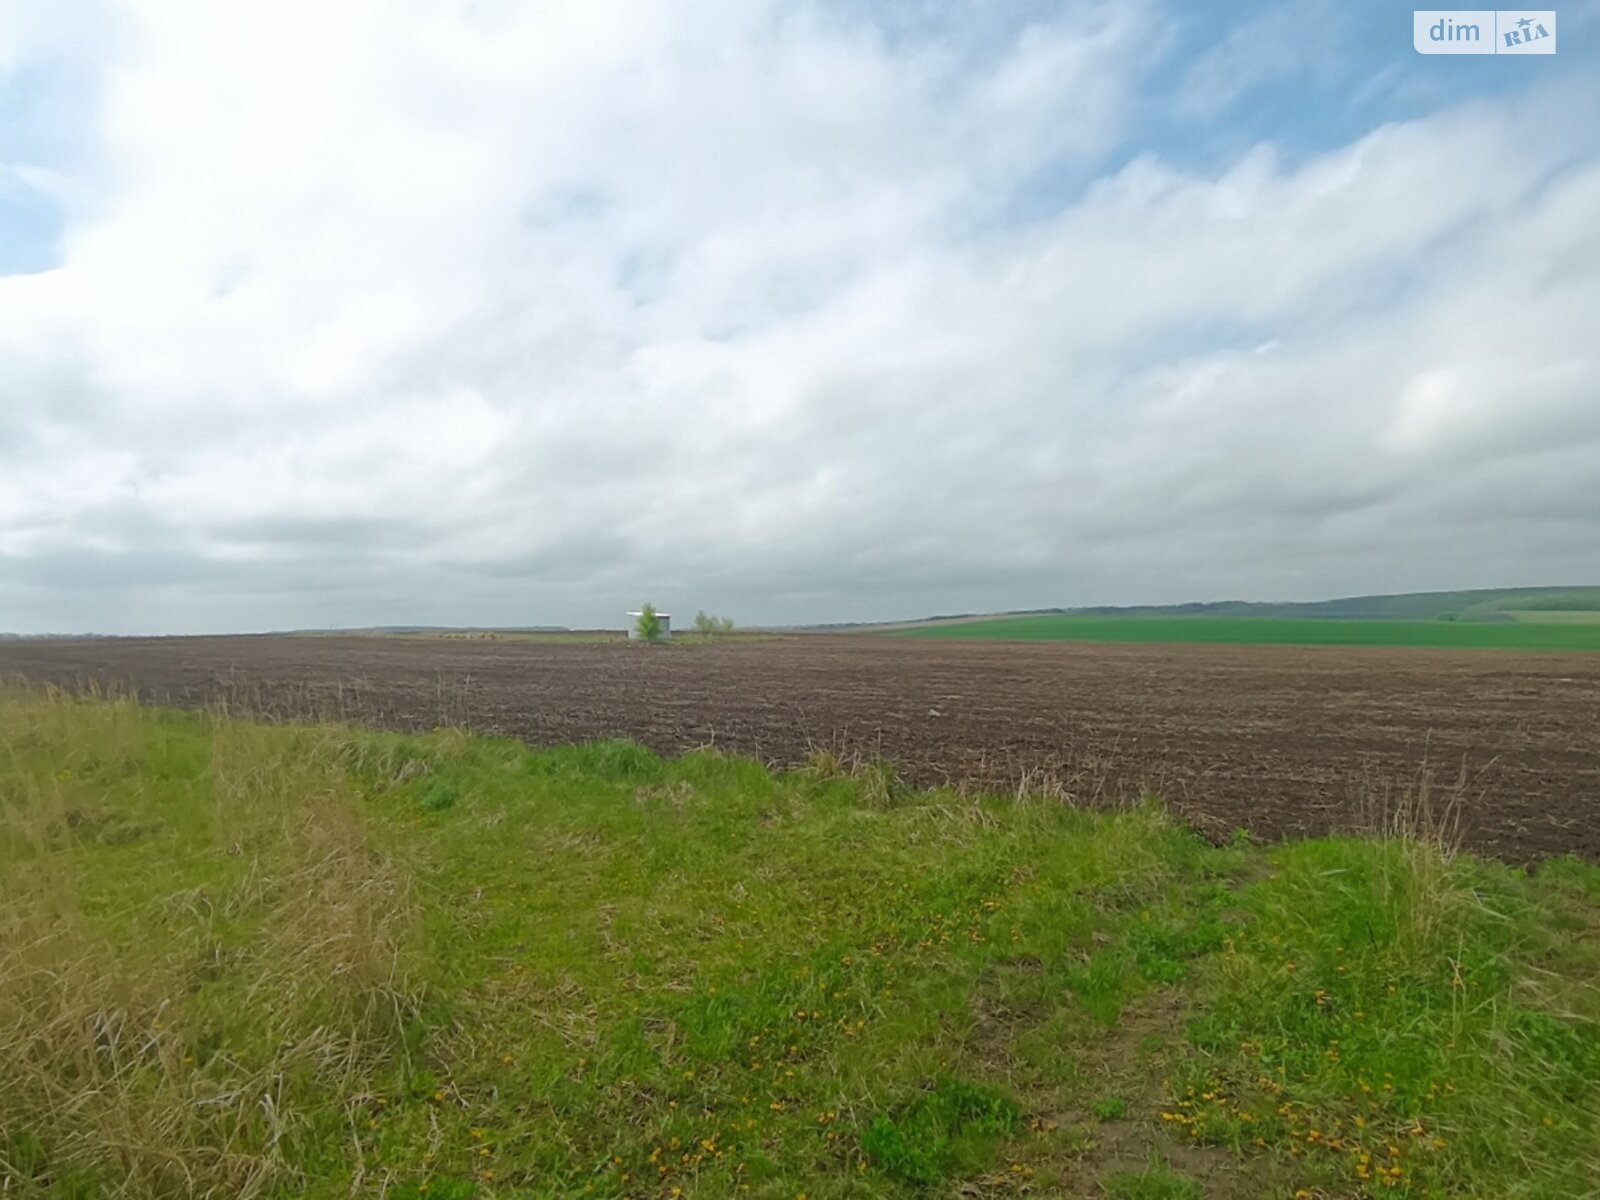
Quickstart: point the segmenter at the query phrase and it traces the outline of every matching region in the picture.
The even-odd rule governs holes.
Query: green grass
[[[1600,650],[1600,623],[1548,621],[1552,613],[1543,613],[1540,622],[1403,621],[1252,617],[1079,616],[1066,614],[982,619],[901,630],[896,636],[935,638],[975,638],[1005,640],[1149,643],[1191,643],[1388,646],[1560,650]]]
[[[1091,1106],[1091,1111],[1095,1118],[1102,1121],[1117,1120],[1124,1118],[1127,1113],[1127,1105],[1125,1100],[1118,1096],[1108,1096],[1094,1102]]]
[[[1502,595],[1485,597],[1460,607],[1463,615],[1495,611],[1518,612],[1546,611],[1551,612],[1600,612],[1600,587],[1581,587],[1577,588],[1544,588],[1508,592]]]
[[[1365,595],[1306,602],[1218,601],[1165,605],[1073,609],[1078,616],[1173,616],[1311,618],[1332,619],[1432,620],[1447,616],[1467,620],[1496,618],[1499,613],[1514,610],[1600,610],[1600,587],[1545,586],[1513,589],[1476,589],[1463,591]]]
[[[1153,1198],[1207,1196],[1581,1197],[1600,1175],[1600,868],[1561,859],[1532,876],[1411,839],[1369,837],[1213,848],[1153,804],[1095,815],[1040,797],[984,798],[904,789],[885,768],[846,773],[827,755],[789,775],[704,752],[669,761],[623,741],[541,751],[446,730],[414,738],[333,727],[287,727],[14,691],[0,694],[0,1195],[23,1197],[905,1197],[961,1194]]]
[[[1575,610],[1533,609],[1531,610],[1500,610],[1519,623],[1579,625],[1600,625],[1600,610]]]
[[[1112,1200],[1201,1200],[1202,1191],[1194,1181],[1160,1162],[1141,1169],[1117,1171],[1107,1176],[1102,1184],[1105,1195]]]

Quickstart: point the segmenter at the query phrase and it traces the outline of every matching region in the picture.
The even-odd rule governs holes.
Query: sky
[[[752,626],[1074,605],[1260,599],[1600,580],[1600,0],[1560,6],[1555,56],[1419,56],[1409,9],[1389,3],[973,0],[285,0],[269,5],[182,5],[163,0],[0,0],[0,631],[178,633],[406,624],[614,626],[644,600],[678,614],[704,609]]]

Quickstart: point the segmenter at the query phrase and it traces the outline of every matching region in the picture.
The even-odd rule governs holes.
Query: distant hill
[[[1367,595],[1307,602],[1268,602],[1235,600],[1158,605],[1060,607],[987,613],[943,614],[904,622],[810,627],[820,629],[905,627],[963,622],[1001,617],[1062,616],[1187,616],[1340,619],[1347,620],[1507,622],[1557,620],[1561,614],[1596,614],[1595,620],[1600,622],[1600,586],[1575,585]]]
[[[1569,611],[1600,612],[1600,586],[1552,586],[1544,587],[1369,595],[1310,602],[1272,602],[1228,601],[1160,606],[1100,606],[1058,610],[1076,615],[1246,616],[1390,620],[1511,620],[1514,612]]]

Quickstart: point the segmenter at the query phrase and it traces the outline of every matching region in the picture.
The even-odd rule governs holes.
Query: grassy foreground
[[[1583,614],[1571,619],[1566,613],[1521,613],[1522,619],[1498,622],[1388,620],[1241,616],[1144,616],[1051,614],[958,621],[899,630],[897,636],[936,638],[974,638],[1007,640],[1151,643],[1194,643],[1428,647],[1546,650],[1600,650],[1600,623]]]
[[[1530,876],[1403,836],[1212,848],[1173,823],[1157,804],[1091,815],[1045,793],[998,799],[905,791],[884,768],[848,768],[824,754],[793,774],[703,752],[669,762],[627,742],[542,751],[450,732],[410,738],[332,727],[295,728],[17,691],[0,692],[0,1196],[765,1197],[973,1196],[1192,1197],[1586,1197],[1600,1178],[1600,869],[1563,859]]]

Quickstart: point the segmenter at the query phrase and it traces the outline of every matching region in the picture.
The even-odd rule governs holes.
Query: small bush
[[[696,613],[693,624],[694,631],[698,634],[709,637],[725,636],[731,634],[735,628],[734,622],[730,618],[714,616],[702,610]]]
[[[650,643],[660,643],[664,638],[664,627],[658,612],[652,604],[646,603],[642,607],[636,621],[635,629],[638,640]]]

